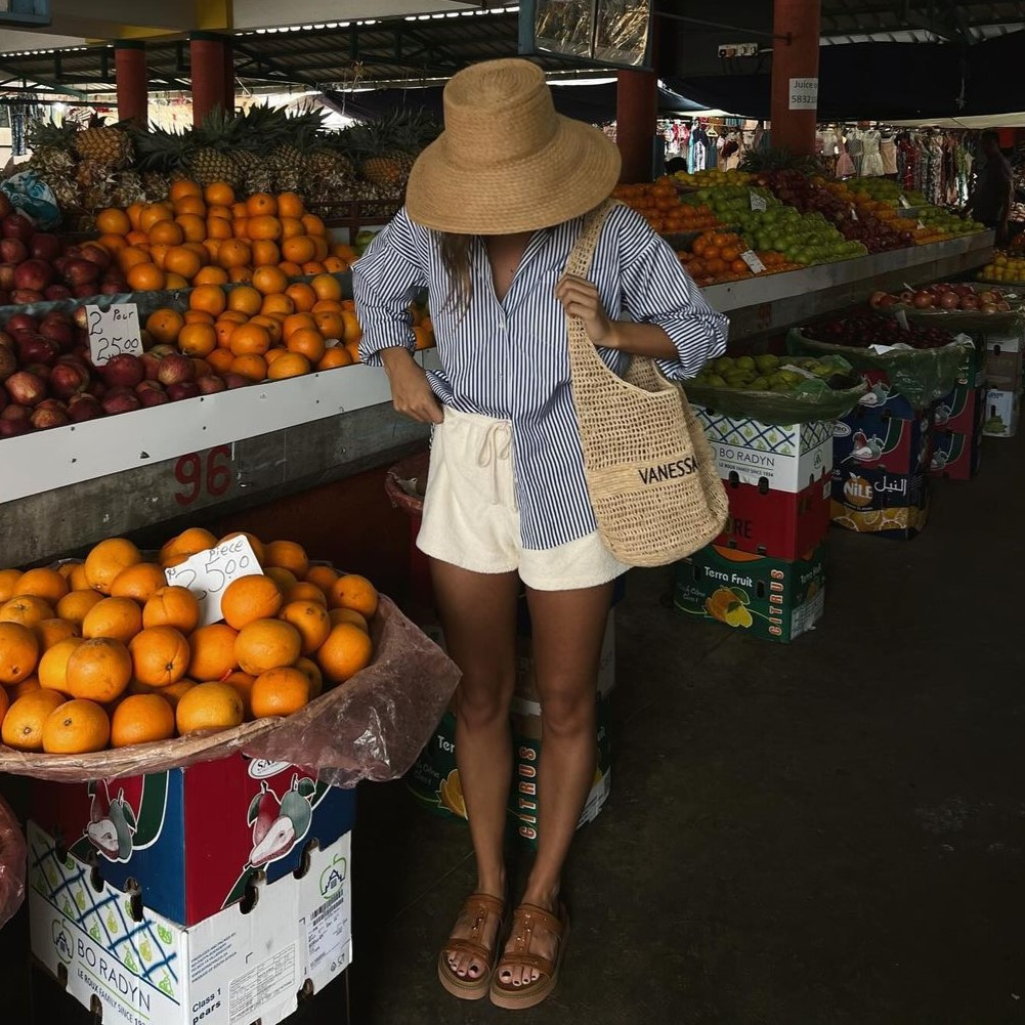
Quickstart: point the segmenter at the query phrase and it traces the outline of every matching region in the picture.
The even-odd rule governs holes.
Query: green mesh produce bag
[[[829,383],[819,378],[803,381],[788,392],[753,391],[701,384],[694,381],[683,382],[689,400],[728,416],[740,419],[752,418],[766,424],[783,425],[838,419],[854,408],[867,390],[867,385],[854,374],[852,366],[842,355],[824,357],[821,362],[834,366],[836,372]],[[785,360],[781,360],[780,369],[786,369]]]
[[[884,353],[877,353],[872,350],[822,342],[806,337],[797,327],[788,332],[787,349],[792,355],[840,356],[848,361],[856,372],[874,371],[886,374],[893,390],[906,397],[915,408],[923,409],[952,390],[959,379],[960,369],[973,348],[970,341],[959,342],[937,349],[893,348]]]

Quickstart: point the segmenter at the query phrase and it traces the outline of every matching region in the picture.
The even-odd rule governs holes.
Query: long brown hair
[[[441,234],[441,246],[440,251],[442,263],[450,282],[450,289],[443,308],[457,311],[464,314],[468,311],[472,296],[472,281],[470,259],[470,247],[474,236],[470,235],[445,232]]]

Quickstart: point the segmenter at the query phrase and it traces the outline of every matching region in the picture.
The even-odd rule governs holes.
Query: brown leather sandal
[[[514,911],[509,943],[493,972],[490,993],[492,1003],[500,1008],[514,1010],[531,1008],[545,1000],[555,988],[570,929],[569,917],[565,906],[560,904],[558,917],[535,905],[524,903]],[[534,931],[540,926],[558,939],[558,948],[554,961],[530,952]],[[530,968],[538,971],[539,977],[536,981],[517,986],[502,982],[501,973],[514,968]]]
[[[474,1000],[483,998],[489,991],[497,953],[501,940],[506,909],[505,901],[486,894],[476,893],[468,897],[461,908],[459,919],[466,918],[472,920],[471,935],[467,938],[450,938],[439,954],[438,965],[438,976],[444,988],[459,999]],[[449,955],[455,953],[469,954],[486,967],[477,979],[462,978],[454,972],[448,962]],[[493,947],[487,947],[483,941],[488,918],[492,915],[498,915],[499,921]]]

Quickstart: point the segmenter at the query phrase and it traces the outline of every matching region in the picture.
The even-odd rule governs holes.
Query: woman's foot
[[[439,978],[446,990],[461,999],[479,999],[486,995],[490,987],[505,910],[505,903],[502,899],[483,893],[475,893],[465,901],[447,943],[440,953],[438,965]]]
[[[555,898],[534,903],[525,901],[514,912],[510,937],[495,969],[491,989],[491,1000],[498,1006],[509,1009],[522,1009],[534,1006],[543,1001],[554,989],[558,979],[559,968],[568,937],[569,921],[565,907]]]

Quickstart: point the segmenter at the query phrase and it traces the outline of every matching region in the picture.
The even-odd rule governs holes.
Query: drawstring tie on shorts
[[[512,434],[511,425],[508,421],[496,420],[487,427],[478,452],[477,462],[479,467],[484,468],[491,467],[493,472],[494,493],[497,497],[500,485],[499,463],[511,457],[512,441]],[[518,509],[514,487],[513,499],[515,507]]]

